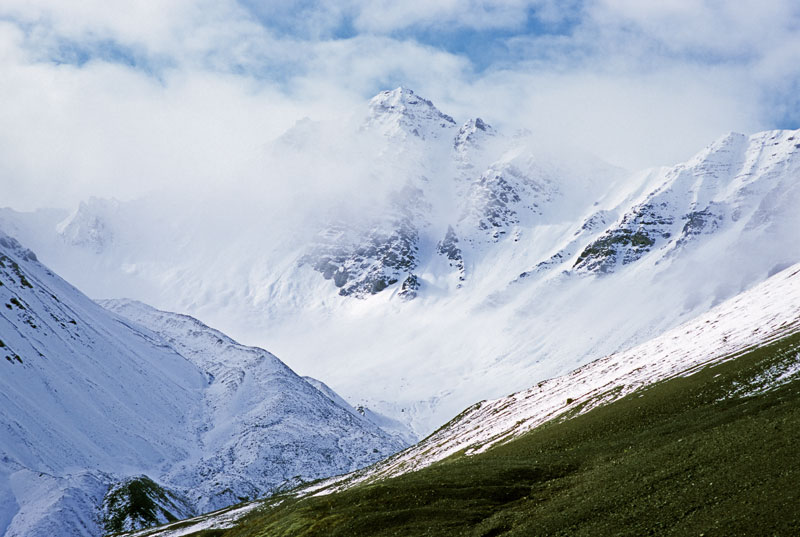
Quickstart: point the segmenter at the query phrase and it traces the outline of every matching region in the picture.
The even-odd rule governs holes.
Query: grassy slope
[[[800,343],[799,334],[685,378],[671,379],[575,418],[547,424],[511,442],[475,457],[455,457],[418,472],[326,496],[301,499],[284,498],[281,504],[249,515],[238,527],[214,534],[229,537],[260,536],[370,536],[465,535],[473,536],[589,535],[800,535],[800,380],[766,393],[748,397],[728,397],[729,393],[776,364],[796,359]]]

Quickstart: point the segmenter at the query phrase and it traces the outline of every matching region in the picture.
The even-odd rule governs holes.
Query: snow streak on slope
[[[148,476],[138,482],[151,484],[155,499],[163,496],[175,512],[161,510],[155,520],[164,520],[262,495],[278,486],[348,471],[375,461],[397,450],[403,444],[371,423],[340,407],[264,350],[244,347],[191,318],[156,311],[139,304],[119,305],[120,309],[138,311],[143,321],[154,316],[165,332],[164,338],[99,306],[39,263],[34,253],[0,232],[0,369],[0,499],[0,531],[9,536],[74,535],[98,536],[103,532],[100,509],[109,490],[132,476]],[[121,528],[137,528],[135,520],[120,520]],[[129,500],[117,493],[117,508]],[[191,499],[191,505],[182,503],[185,496]]]
[[[270,348],[302,374],[323,379],[351,404],[389,415],[424,436],[476,399],[497,397],[647,340],[706,311],[800,259],[800,133],[775,130],[751,136],[729,134],[680,165],[628,174],[567,148],[553,148],[531,136],[508,136],[478,118],[457,122],[405,87],[376,95],[358,121],[331,124],[304,120],[271,145],[259,188],[245,188],[239,183],[207,197],[188,192],[121,203],[103,199],[86,202],[72,215],[44,212],[29,215],[0,210],[0,220],[12,225],[47,260],[96,296],[131,296],[171,311],[185,311],[211,322],[242,341]],[[297,184],[296,196],[284,208],[271,205],[271,190]]]

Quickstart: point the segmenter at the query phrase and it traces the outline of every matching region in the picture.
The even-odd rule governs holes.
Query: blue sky
[[[800,4],[793,0],[666,0],[654,3],[631,0],[405,0],[342,0],[289,2],[273,0],[173,0],[166,2],[7,0],[0,5],[0,118],[7,127],[0,135],[0,174],[12,178],[21,206],[45,202],[33,192],[51,191],[54,198],[73,201],[91,190],[132,195],[145,176],[158,183],[181,174],[208,181],[246,165],[251,154],[302,117],[329,119],[358,112],[374,92],[401,84],[413,88],[459,121],[477,115],[504,129],[527,128],[582,147],[614,163],[630,168],[677,163],[725,132],[800,127]],[[209,162],[207,156],[222,151],[225,158]]]

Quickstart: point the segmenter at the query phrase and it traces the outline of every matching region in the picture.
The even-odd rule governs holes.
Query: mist
[[[277,211],[312,199],[315,213],[318,201],[334,198],[349,201],[384,187],[361,163],[372,158],[369,142],[336,125],[349,125],[365,113],[367,100],[380,90],[408,86],[460,122],[478,116],[508,134],[524,128],[553,143],[573,146],[629,170],[679,163],[728,131],[745,132],[795,126],[799,118],[792,88],[799,72],[792,21],[799,15],[789,2],[777,2],[756,11],[678,3],[671,7],[646,8],[625,2],[590,2],[582,9],[539,1],[484,5],[482,17],[448,4],[430,13],[393,9],[378,18],[375,6],[354,2],[309,5],[301,19],[277,8],[224,2],[216,5],[187,0],[155,13],[145,8],[89,9],[84,17],[51,2],[9,2],[0,11],[0,66],[5,74],[0,82],[0,173],[6,205],[23,211],[52,206],[71,210],[90,196],[128,200],[163,190],[209,197],[230,196],[231,184],[268,204],[264,210]],[[289,156],[269,148],[305,119],[327,125],[313,148]],[[493,45],[491,58],[479,64],[467,45],[459,49],[459,31],[481,32]],[[431,27],[452,23],[452,46],[426,42]],[[519,24],[525,17],[561,29],[559,34],[531,30]],[[355,34],[340,38],[333,29],[349,20]],[[702,24],[709,32],[688,31]]]

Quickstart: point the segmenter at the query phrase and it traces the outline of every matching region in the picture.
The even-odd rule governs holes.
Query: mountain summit
[[[393,90],[381,92],[369,101],[369,112],[365,125],[369,128],[375,128],[385,136],[400,139],[410,136],[416,137],[422,140],[428,140],[451,136],[451,131],[456,125],[454,119],[438,110],[431,101],[421,98],[408,88],[400,87]]]

